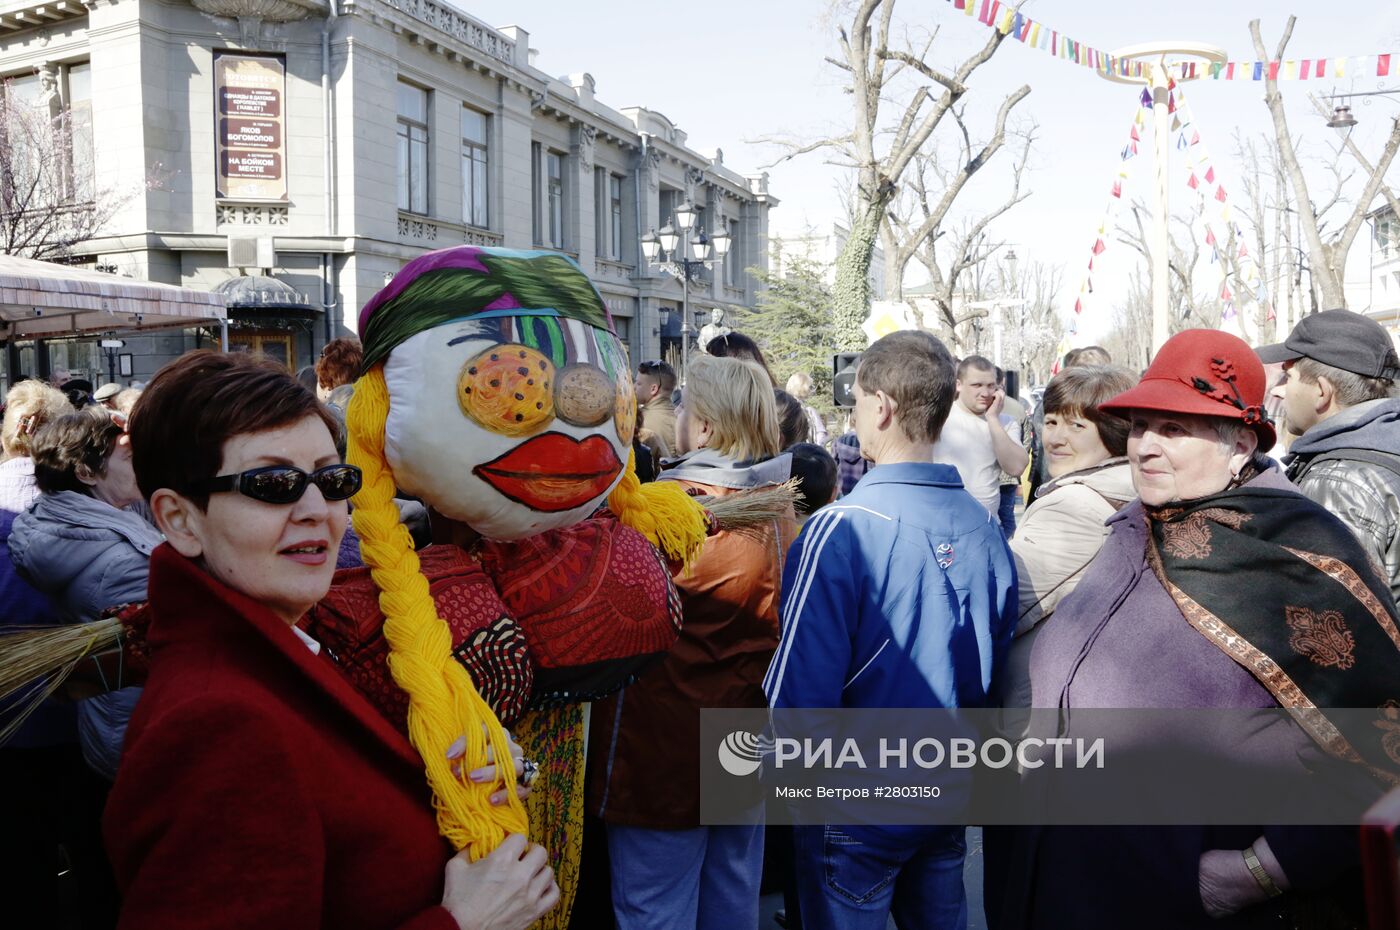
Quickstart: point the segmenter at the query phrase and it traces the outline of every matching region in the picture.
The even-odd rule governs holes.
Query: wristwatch
[[[1243,857],[1246,865],[1258,883],[1270,898],[1280,897],[1283,892],[1264,868],[1252,845],[1243,851]]]

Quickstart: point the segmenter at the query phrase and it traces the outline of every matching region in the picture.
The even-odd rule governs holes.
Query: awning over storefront
[[[27,339],[69,336],[119,330],[137,330],[189,326],[216,325],[226,317],[224,296],[189,288],[130,279],[88,269],[0,254],[0,339]]]

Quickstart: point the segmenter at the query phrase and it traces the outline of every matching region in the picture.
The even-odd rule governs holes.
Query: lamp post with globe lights
[[[696,227],[697,208],[688,200],[673,210],[672,222],[658,232],[653,228],[641,238],[641,251],[650,268],[668,274],[679,280],[682,286],[681,326],[682,338],[682,384],[687,370],[692,327],[688,301],[689,286],[692,280],[697,280],[702,270],[723,261],[729,249],[730,236],[721,224],[709,235]]]

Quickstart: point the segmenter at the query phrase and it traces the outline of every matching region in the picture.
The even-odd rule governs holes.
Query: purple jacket
[[[1034,707],[1107,708],[1274,707],[1278,704],[1257,679],[1190,626],[1146,562],[1147,531],[1142,503],[1136,500],[1108,519],[1109,537],[1077,587],[1045,622],[1031,657],[1032,702]],[[1200,903],[1197,880],[1199,854],[1210,849],[1243,849],[1263,834],[1295,887],[1333,887],[1360,862],[1354,828],[1172,826],[1168,827],[1050,827],[1023,831],[1021,859],[1007,889],[1012,912],[1023,912],[1006,926],[1083,928],[1136,927],[1247,927],[1265,916],[1252,908],[1223,922],[1209,919]],[[1275,467],[1254,478],[1252,486],[1297,490]],[[1292,734],[1300,753],[1315,749],[1301,729]],[[1236,747],[1220,746],[1220,753],[1232,753]],[[1283,753],[1297,765],[1296,754]]]

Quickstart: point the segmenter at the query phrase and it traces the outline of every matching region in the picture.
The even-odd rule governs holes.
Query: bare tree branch
[[[881,48],[876,52],[877,57],[883,60],[897,60],[916,70],[928,78],[942,85],[955,94],[960,95],[965,94],[967,90],[966,86],[954,78],[936,70],[920,59],[908,53]]]

